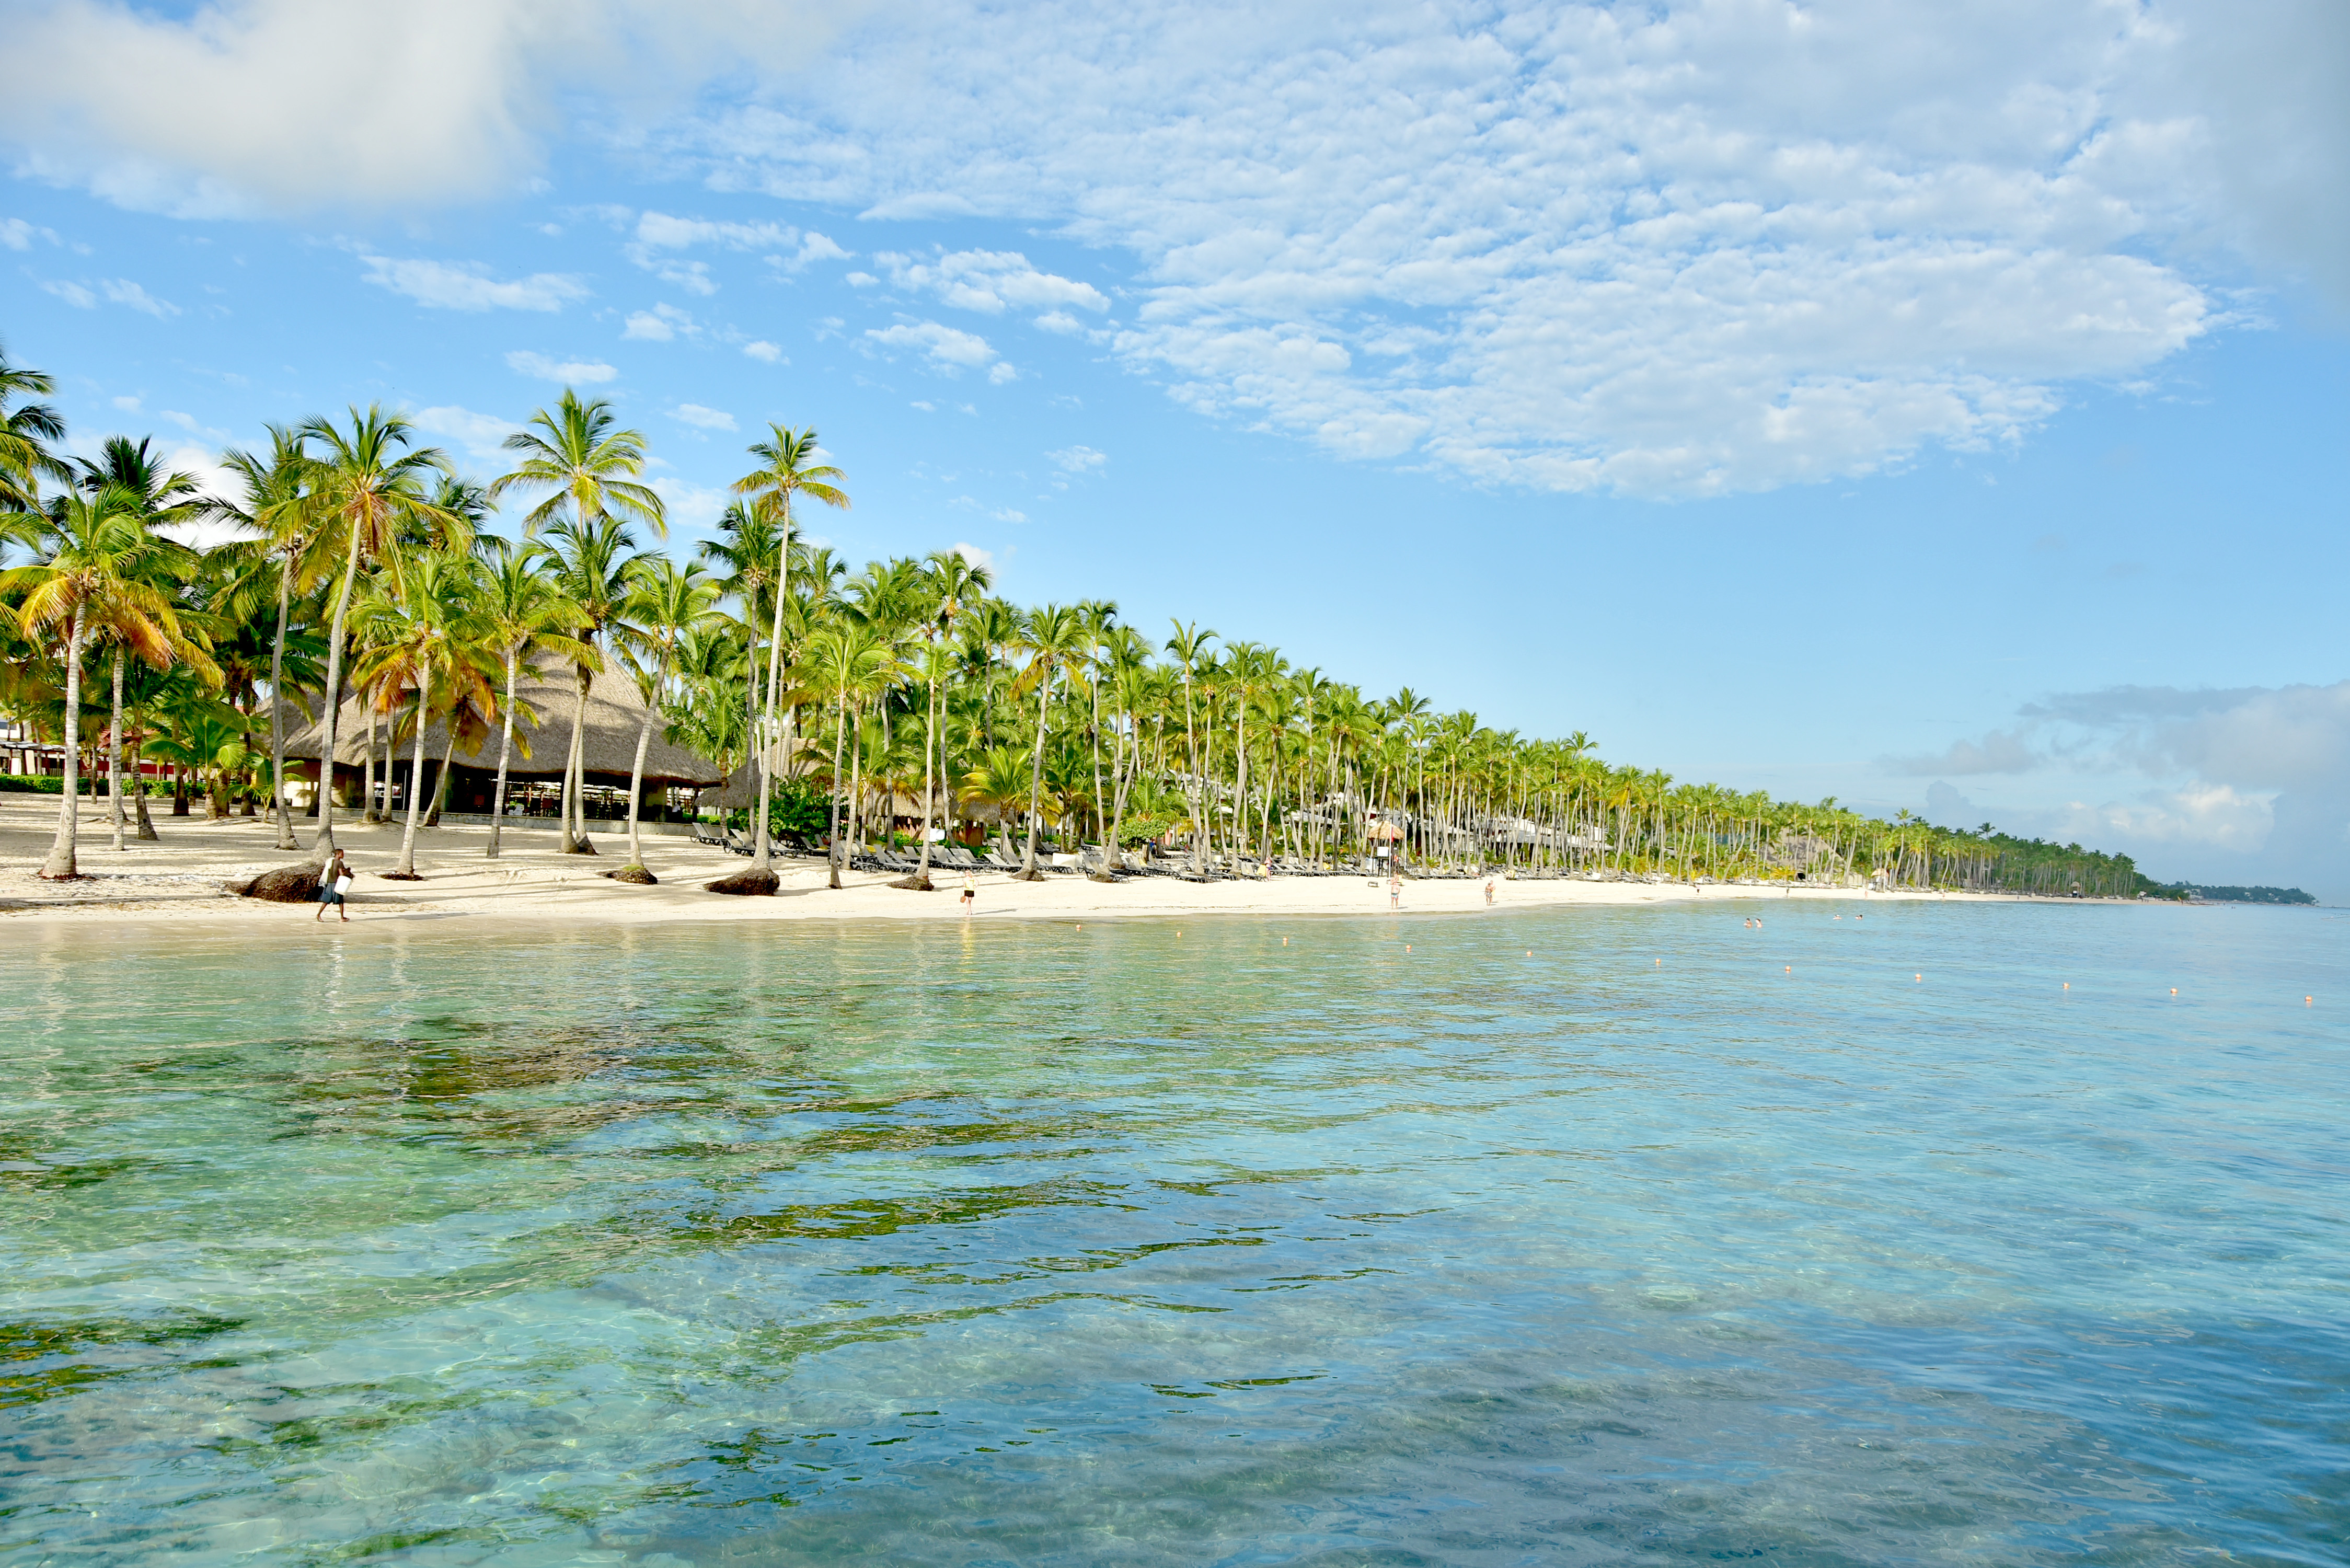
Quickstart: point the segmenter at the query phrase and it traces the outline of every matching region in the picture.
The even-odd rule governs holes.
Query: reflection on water
[[[2336,929],[2302,911],[1882,908],[1865,925],[1773,904],[1765,935],[1731,906],[1393,922],[1277,920],[1009,928],[475,935],[384,924],[232,950],[48,930],[0,956],[19,1036],[0,1100],[0,1561],[500,1563],[1684,1562],[2331,1562],[2349,1527],[2342,1043],[2303,993],[2345,994]]]

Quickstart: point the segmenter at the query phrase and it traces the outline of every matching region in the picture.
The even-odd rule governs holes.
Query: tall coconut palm
[[[64,439],[66,424],[50,404],[23,400],[54,394],[54,379],[45,373],[11,364],[0,346],[0,541],[14,536],[29,543],[39,528],[39,480],[46,478],[65,483],[72,478],[71,467],[53,452],[53,444]]]
[[[1194,689],[1208,642],[1216,639],[1217,632],[1199,630],[1197,624],[1170,619],[1175,634],[1165,643],[1166,651],[1173,657],[1178,675],[1183,685],[1186,751],[1190,778],[1186,790],[1191,799],[1193,826],[1192,869],[1195,875],[1205,871],[1203,772],[1195,733]]]
[[[754,837],[754,869],[771,868],[769,814],[772,770],[769,753],[781,738],[776,732],[777,707],[780,701],[784,604],[789,594],[789,560],[795,535],[795,505],[800,496],[843,510],[850,505],[849,496],[834,483],[845,477],[837,467],[816,461],[820,454],[816,432],[813,427],[799,431],[771,422],[769,440],[752,444],[747,450],[762,465],[733,483],[733,493],[746,498],[771,530],[778,549],[775,607],[761,732],[754,744],[759,760],[759,785]],[[837,866],[832,883],[838,886]]]
[[[285,781],[285,739],[286,729],[285,657],[293,596],[308,593],[329,565],[310,505],[311,462],[303,439],[290,428],[269,424],[270,449],[266,457],[238,448],[224,452],[222,466],[236,476],[244,493],[242,500],[213,497],[210,509],[214,516],[237,524],[259,537],[227,549],[261,556],[268,566],[276,597],[270,680],[273,814],[278,828],[277,849],[297,849]]]
[[[629,858],[626,869],[643,870],[639,819],[644,763],[653,728],[660,714],[665,687],[675,669],[681,639],[708,623],[716,613],[717,589],[700,565],[680,566],[662,557],[644,560],[637,570],[619,644],[638,682],[644,707],[632,763],[629,823]]]
[[[193,476],[164,469],[148,437],[135,442],[120,435],[106,441],[98,458],[74,460],[77,482],[87,493],[112,487],[136,497],[141,521],[151,532],[190,519],[206,509]],[[128,647],[111,629],[103,634],[112,643],[110,717],[108,734],[109,812],[114,851],[126,850],[127,819],[123,803],[122,760],[123,685]],[[157,549],[147,556],[142,568],[158,587],[191,576],[196,557],[192,550],[159,535]]]
[[[640,431],[615,428],[617,421],[608,399],[581,400],[574,389],[566,387],[553,412],[540,409],[502,445],[518,455],[515,469],[491,483],[483,494],[493,504],[515,489],[548,492],[525,516],[525,537],[566,516],[576,524],[607,517],[639,523],[665,537],[666,517],[662,498],[637,479],[645,465],[645,439]]]
[[[859,619],[845,619],[825,627],[811,639],[807,660],[811,689],[820,697],[831,700],[836,711],[836,734],[828,818],[828,887],[839,889],[844,853],[841,766],[852,713],[866,698],[885,687],[896,672],[895,658],[888,639],[870,625]],[[853,773],[859,758],[852,752],[847,758]],[[857,784],[852,776],[847,791],[853,801]]]
[[[296,432],[305,442],[317,442],[320,452],[310,476],[310,504],[317,528],[340,546],[344,559],[331,618],[317,797],[319,823],[313,853],[322,865],[333,851],[333,784],[345,637],[350,597],[363,565],[375,560],[393,560],[402,535],[431,535],[442,549],[463,549],[471,544],[466,521],[434,502],[432,483],[452,471],[448,459],[439,449],[415,446],[413,426],[406,418],[372,404],[363,412],[353,405],[346,430],[321,417],[306,421]]]
[[[483,563],[481,611],[493,644],[504,660],[504,699],[499,704],[502,730],[486,858],[499,858],[509,765],[515,743],[515,722],[519,671],[542,654],[554,654],[577,664],[601,665],[594,649],[570,634],[587,619],[583,608],[565,595],[545,568],[547,556],[543,545],[498,539]]]
[[[82,659],[93,628],[101,628],[159,669],[173,661],[185,647],[171,596],[155,585],[155,563],[169,545],[148,528],[143,497],[111,483],[93,493],[68,493],[53,500],[47,514],[46,560],[0,574],[0,591],[24,591],[16,617],[28,637],[36,639],[63,628],[65,776],[59,818],[51,851],[38,875],[51,880],[78,877],[77,784]]]
[[[587,834],[584,798],[584,723],[594,669],[603,667],[610,634],[629,629],[628,615],[640,556],[629,527],[606,514],[587,520],[567,519],[548,530],[556,586],[581,614],[574,632],[594,656],[574,661],[577,702],[565,774],[561,852],[595,854]]]
[[[1025,880],[1043,879],[1036,863],[1045,740],[1048,729],[1049,705],[1055,676],[1069,666],[1084,649],[1087,633],[1083,618],[1074,608],[1047,605],[1032,611],[1016,646],[1029,655],[1029,662],[1015,682],[1015,693],[1032,683],[1038,693],[1037,725],[1032,764],[1030,809],[1022,866],[1017,877]]]
[[[907,885],[920,890],[931,890],[931,817],[941,760],[938,755],[941,686],[955,667],[949,647],[958,620],[969,605],[983,598],[992,586],[992,574],[956,550],[935,553],[926,560],[927,586],[933,603],[922,633],[928,645],[920,670],[925,682],[925,742],[923,758],[923,822],[917,869]]]
[[[717,524],[717,537],[701,543],[697,551],[714,573],[719,591],[738,604],[746,674],[743,691],[743,718],[746,732],[758,727],[759,716],[762,629],[776,618],[776,593],[782,587],[787,548],[778,518],[733,502],[725,508]]]
[[[414,842],[424,808],[426,745],[436,674],[450,691],[449,724],[453,735],[460,701],[468,695],[485,707],[493,703],[480,672],[464,654],[490,633],[482,615],[477,566],[468,554],[446,550],[424,550],[406,561],[396,593],[369,602],[369,659],[357,673],[357,684],[395,690],[402,683],[412,686],[417,695],[411,772],[407,790],[407,815],[399,863],[390,877],[415,880]]]

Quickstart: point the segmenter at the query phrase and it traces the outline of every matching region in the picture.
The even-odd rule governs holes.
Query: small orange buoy
[[[2069,992],[2069,982],[2064,982],[2064,989]]]
[[[2170,994],[2174,996],[2178,995],[2178,988],[2170,988]]]
[[[1792,966],[1785,966],[1785,973],[1792,974]]]
[[[1530,958],[1533,956],[1533,950],[1526,950],[1526,956]]]
[[[1656,967],[1661,967],[1661,958],[1656,960]]]
[[[1922,972],[1916,973],[1914,978],[1917,982],[1922,982]]]
[[[1283,945],[1289,945],[1290,939],[1285,936],[1283,940]]]
[[[1410,944],[1407,944],[1407,953],[1409,954],[1412,951],[1412,948]]]

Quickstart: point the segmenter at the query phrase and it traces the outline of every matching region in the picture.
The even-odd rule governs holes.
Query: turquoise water
[[[517,934],[463,920],[292,927],[245,946],[12,928],[0,964],[12,1038],[0,1115],[0,1563],[1227,1564],[2336,1563],[2350,1534],[2350,1148],[2345,1074],[2348,921],[2322,911],[1876,905],[1862,922],[1778,903],[1431,919]]]

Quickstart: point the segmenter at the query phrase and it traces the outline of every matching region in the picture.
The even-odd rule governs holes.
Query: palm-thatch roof
[[[517,687],[514,752],[507,769],[511,778],[559,777],[564,770],[577,703],[577,685],[568,665],[550,659],[522,673]],[[583,771],[626,782],[630,773],[646,706],[631,676],[610,670],[594,674],[588,699],[583,742]],[[662,737],[662,721],[656,715],[643,765],[645,783],[695,787],[716,784],[724,775],[714,763]],[[359,769],[366,761],[367,715],[359,697],[347,699],[338,718],[337,766]],[[494,723],[474,750],[468,750],[468,734],[461,727],[454,765],[494,770],[500,745],[500,729]],[[323,723],[313,720],[288,735],[287,763],[316,762],[323,738]],[[426,729],[427,759],[437,763],[449,742],[445,722],[435,719]],[[396,712],[378,716],[379,763],[387,732],[401,717]],[[412,757],[413,734],[399,747],[399,757]]]

